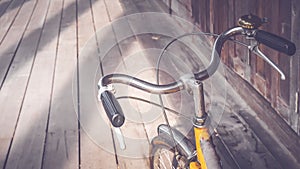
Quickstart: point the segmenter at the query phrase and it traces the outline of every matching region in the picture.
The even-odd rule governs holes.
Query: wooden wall
[[[300,0],[210,0],[163,0],[169,7],[169,12],[173,12],[182,17],[190,19],[198,25],[200,29],[206,32],[220,33],[229,28],[235,26],[239,17],[243,15],[251,13],[263,17],[267,17],[269,22],[260,28],[291,40],[296,43],[296,47],[300,46],[299,38],[300,20],[299,16]],[[227,65],[243,78],[253,85],[258,92],[267,99],[272,106],[289,125],[299,134],[299,106],[297,96],[299,96],[299,81],[300,77],[299,72],[299,51],[292,57],[279,53],[264,46],[260,46],[266,55],[270,57],[272,61],[279,65],[287,77],[285,81],[280,80],[279,74],[262,60],[258,57],[249,53],[247,49],[234,44],[229,41],[225,46],[223,51],[222,58],[223,62]],[[238,40],[246,41],[243,38],[237,37]]]

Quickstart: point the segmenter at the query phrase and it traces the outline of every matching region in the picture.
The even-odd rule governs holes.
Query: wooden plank
[[[97,76],[96,79],[99,80],[101,76],[106,75],[112,73],[120,72],[116,69],[119,67],[124,67],[123,63],[123,59],[120,53],[119,44],[118,46],[117,42],[112,25],[108,25],[101,29],[97,35],[97,39],[99,43],[100,56],[99,60],[101,65],[100,66],[102,70],[98,72],[96,76]],[[107,38],[107,35],[113,35],[109,38]]]
[[[230,19],[228,15],[228,11],[229,5],[228,7],[228,2],[223,1],[219,1],[221,2],[218,2],[218,7],[219,11],[218,18],[218,33],[224,32],[225,31],[229,28],[231,28],[232,27],[228,25],[229,19]],[[222,50],[222,54],[221,58],[224,64],[227,65],[228,65],[229,60],[228,62],[230,56],[229,55],[229,49],[228,43],[225,43]]]
[[[81,124],[80,133],[80,166],[82,169],[89,168],[89,169],[96,168],[117,168],[115,159],[113,143],[111,131],[107,124],[107,119],[99,113],[99,103],[96,99],[95,91],[98,79],[96,79],[95,74],[99,65],[99,61],[98,44],[95,36],[95,27],[100,27],[104,25],[98,25],[101,22],[93,20],[91,5],[99,7],[104,1],[93,1],[86,3],[86,1],[78,1],[77,7],[78,9],[78,51],[78,89],[79,103],[78,107],[79,119]],[[97,8],[94,14],[99,15],[96,17],[103,17],[104,21],[108,21],[106,8]],[[110,38],[111,34],[106,34],[107,38]],[[97,26],[93,24],[97,23]],[[88,42],[88,44],[84,44]]]
[[[10,0],[4,0],[0,1],[0,17],[5,13],[8,8],[8,6],[14,1]]]
[[[204,23],[205,21],[203,18],[204,15],[201,14],[206,11],[202,10],[203,9],[203,5],[204,5],[206,1],[198,1],[192,0],[190,3],[190,11],[194,20],[194,22],[199,24],[201,29],[203,30],[205,29],[205,25],[203,25],[203,21]]]
[[[232,58],[233,62],[233,67],[236,73],[243,77],[249,72],[244,72],[247,71],[246,65],[248,60],[248,52],[247,48],[244,47],[239,45],[235,45],[235,53]],[[249,9],[248,3],[249,1],[244,2],[236,0],[233,5],[234,5],[234,13],[235,11],[234,17],[235,15],[234,22],[236,26],[238,19],[239,18],[244,15],[249,14]],[[246,43],[246,39],[243,37],[242,37],[236,36],[238,37],[234,37],[239,41],[241,41]]]
[[[60,28],[59,40],[58,45],[57,58],[55,66],[55,70],[52,95],[50,109],[49,122],[45,144],[45,148],[42,168],[61,168],[70,169],[79,168],[79,157],[78,122],[77,115],[74,108],[73,100],[73,96],[76,96],[76,91],[74,94],[72,88],[77,88],[76,83],[73,87],[73,80],[74,72],[76,72],[77,41],[76,32],[76,1],[72,0],[65,0],[63,6],[63,12]]]
[[[258,168],[273,169],[277,168],[279,169],[284,168],[273,156],[267,149],[261,141],[255,134],[248,125],[239,114],[251,114],[252,110],[246,107],[241,107],[241,103],[245,102],[233,91],[227,96],[228,100],[234,100],[234,102],[227,102],[226,107],[224,111],[222,119],[217,128],[218,134],[223,143],[228,150],[224,152],[221,152],[221,156],[229,152],[239,167],[244,169]],[[234,161],[229,159],[224,161],[227,162],[228,160],[230,164]],[[217,145],[217,150],[221,147],[222,143]],[[233,107],[239,107],[241,108],[238,110]],[[229,157],[223,157],[225,159]]]
[[[236,18],[234,10],[235,10],[234,7],[234,0],[229,0],[228,3],[228,27],[234,27],[232,26],[236,25]],[[235,54],[236,45],[232,43],[227,43],[228,45],[229,50],[228,55],[228,61],[227,66],[231,68],[233,68],[233,58]],[[248,80],[249,78],[250,70],[245,72],[245,76]],[[248,75],[248,79],[247,77]],[[249,73],[246,73],[247,72]]]
[[[110,21],[112,21],[121,17],[124,15],[121,5],[121,3],[116,1],[110,2],[112,1],[105,1],[105,5],[106,5],[108,11],[108,15],[110,19]],[[110,10],[113,9],[115,10]]]
[[[16,53],[15,58],[7,75],[6,81],[4,83],[0,93],[0,106],[1,110],[0,114],[0,128],[5,130],[0,131],[0,168],[2,168],[5,162],[6,156],[9,152],[11,141],[13,137],[21,106],[22,106],[24,95],[26,91],[27,85],[31,70],[38,44],[41,33],[41,29],[33,34],[32,35],[31,30],[27,30],[24,36],[27,37],[31,34],[30,38],[23,39],[17,52]],[[41,8],[44,12],[43,13],[39,12],[40,13],[34,12],[33,16],[39,16],[40,20],[44,21],[48,7],[48,1],[42,1],[37,4],[37,9]],[[30,22],[28,26],[36,24],[31,22]],[[43,27],[43,23],[37,26]]]
[[[131,43],[133,38],[128,39],[123,42],[117,43],[117,41],[121,41],[129,35],[133,35],[126,20],[115,20],[121,17],[116,13],[121,13],[122,9],[117,1],[106,1],[106,6],[108,10],[108,14],[110,19],[114,21],[112,25],[105,27],[105,30],[101,29],[101,33],[105,32],[105,35],[98,35],[97,38],[100,45],[100,52],[106,54],[105,58],[101,59],[102,66],[104,75],[105,74],[118,72],[123,73],[127,72],[127,66],[122,63],[124,63],[122,55],[131,54],[129,52],[133,50],[123,49],[128,47],[133,48],[129,46],[137,43]],[[144,150],[149,146],[144,146],[138,142],[132,142],[132,136],[137,138],[140,137],[146,138],[144,133],[136,132],[137,128],[135,123],[131,124],[128,120],[130,119],[127,113],[131,112],[130,114],[136,116],[135,111],[128,110],[128,102],[124,104],[124,102],[120,100],[120,102],[126,117],[126,121],[121,130],[124,129],[123,132],[125,138],[126,150],[121,150],[119,144],[118,140],[116,137],[117,132],[113,134],[114,142],[111,142],[110,145],[114,145],[117,161],[118,168],[137,168],[142,166],[146,167],[144,160],[134,159],[132,158],[136,158],[136,152],[141,152],[139,151]],[[115,85],[117,96],[122,95],[128,91],[128,87],[123,85]],[[96,16],[94,12],[94,17],[95,21],[99,20],[101,15],[97,15]],[[105,49],[115,46],[115,47],[110,50],[110,52],[101,49]],[[101,112],[101,114],[105,114],[103,107]],[[113,35],[108,38],[107,35]],[[120,53],[120,48],[123,53]],[[137,151],[132,151],[132,148]],[[117,8],[114,7],[117,6]]]
[[[291,68],[290,80],[291,78],[290,85],[290,99],[291,113],[292,111],[291,117],[291,121],[292,127],[300,136],[300,118],[299,114],[300,110],[300,103],[299,99],[300,91],[300,72],[299,74],[300,68],[300,51],[298,48],[295,55],[290,60]],[[298,22],[298,21],[300,17],[300,1],[293,0],[292,3],[292,13],[294,13],[294,15],[292,15],[291,28],[291,41],[295,43],[297,47],[300,43],[300,38],[296,38],[298,33],[300,32],[300,22]],[[296,96],[298,91],[298,102],[297,104],[296,101]],[[297,106],[298,103],[298,107]]]
[[[285,74],[286,76],[286,80],[283,80],[279,81],[279,89],[280,89],[279,93],[279,97],[285,102],[287,106],[285,107],[289,107],[290,101],[289,99],[290,95],[290,84],[289,86],[290,80],[290,57],[289,57],[284,54],[280,53],[279,58],[279,65],[281,69]],[[280,31],[278,31],[278,35],[285,38],[290,40],[291,38],[291,21],[292,13],[289,11],[293,10],[291,8],[291,3],[284,3],[281,1],[279,1],[279,7],[280,5],[278,20],[277,25],[279,25]],[[290,118],[285,119],[290,123]],[[287,115],[285,116],[290,116],[291,115]],[[283,113],[285,112],[281,112],[279,113]]]
[[[266,82],[266,98],[269,100],[273,107],[276,107],[277,105],[277,97],[279,93],[278,87],[279,85],[280,77],[277,71],[272,68],[268,65],[265,66]],[[269,26],[264,29],[268,31],[269,31],[275,34],[278,34],[279,30],[279,23],[277,19],[276,18],[278,18],[280,14],[277,12],[275,12],[275,13],[271,11],[271,15],[265,17],[268,17],[275,18],[271,21],[272,22],[265,24]],[[278,64],[279,58],[279,54],[277,51],[270,49],[263,52],[276,64]],[[273,5],[269,8],[276,9],[274,10],[279,11],[280,5],[278,0],[277,1],[273,1],[268,3]]]
[[[200,17],[200,24],[202,31],[207,32],[209,32],[209,26],[210,22],[208,21],[210,21],[209,16],[209,1],[207,0],[203,1],[200,1],[199,7],[200,9],[199,13]],[[198,1],[194,1],[195,3]]]
[[[233,87],[226,82],[226,94],[224,102],[225,102],[225,106],[220,108],[216,111],[209,111],[211,115],[216,112],[220,112],[224,111],[221,118],[217,128],[217,132],[221,141],[221,145],[220,143],[216,145],[218,151],[221,147],[221,156],[225,161],[225,162],[230,164],[229,168],[233,168],[237,164],[241,168],[284,168],[276,160],[271,153],[260,139],[245,120],[241,114],[249,115],[254,113],[253,111],[247,104],[239,95],[235,90],[236,86]],[[219,95],[223,93],[221,92],[216,85],[212,90],[205,90],[210,93],[207,95],[213,95],[213,93],[217,93],[217,97],[213,98],[212,100],[220,99]],[[214,106],[218,107],[223,104],[221,99]],[[228,155],[232,156],[231,159],[228,159]],[[220,82],[214,82],[221,85]],[[222,148],[227,150],[223,151],[222,152]]]
[[[7,4],[2,6],[5,9],[1,15],[0,13],[0,46],[9,29],[13,23],[19,12],[22,7],[24,0],[15,0],[8,3],[6,2],[2,2]],[[9,6],[5,8],[6,5],[10,5]]]
[[[15,133],[8,159],[7,161],[6,168],[17,168],[21,166],[23,168],[41,168],[43,155],[47,124],[51,95],[53,73],[56,56],[57,39],[61,15],[60,17],[62,1],[58,0],[56,1],[51,1],[48,14],[46,20],[45,26],[43,30],[43,34],[40,41],[40,45],[48,44],[47,47],[43,46],[39,46],[30,78],[21,111],[18,124]],[[53,22],[49,22],[50,19]],[[51,38],[47,37],[51,35]]]
[[[239,113],[247,123],[248,123],[250,127],[260,139],[267,148],[278,161],[281,165],[290,168],[299,168],[300,165],[299,162],[300,143],[299,138],[295,132],[290,128],[271,106],[261,95],[256,92],[251,85],[243,80],[235,74],[230,70],[226,70],[229,82],[232,86],[241,96],[249,105],[253,109],[254,114]]]
[[[209,18],[210,16],[209,20],[210,26],[209,24],[209,29],[210,31],[208,32],[216,33],[214,27],[215,29],[215,18],[216,16],[214,14],[214,10],[215,12],[214,8],[215,0],[211,0],[210,2],[209,0]]]
[[[261,94],[262,95],[266,97],[267,95],[267,87],[266,82],[267,84],[266,78],[267,74],[266,73],[266,66],[267,66],[264,60],[261,58],[253,54],[251,59],[253,64],[252,66],[253,70],[254,70],[252,75],[251,80],[252,83],[255,87]],[[271,14],[271,8],[264,9],[266,8],[263,7],[270,3],[269,1],[269,3],[265,1],[258,1],[258,8],[257,10],[258,16],[262,17],[266,16],[269,18],[271,17],[269,17]],[[260,48],[263,52],[267,51],[266,47],[262,45]],[[268,29],[268,27],[271,27],[267,24],[261,28],[269,30]]]
[[[24,32],[26,28],[31,17],[32,13],[35,8],[36,1],[29,1],[31,2],[25,4],[22,8],[15,20],[15,21],[10,29],[10,30],[6,36],[7,38],[4,39],[1,44],[0,49],[0,54],[1,52],[0,59],[0,81],[1,87],[5,78],[6,74],[13,59],[15,53],[24,34]]]
[[[116,153],[118,160],[118,168],[148,168],[148,162],[146,157],[148,156],[149,144],[147,136],[145,132],[140,113],[138,109],[133,107],[128,100],[120,100],[120,103],[124,112],[126,119],[125,123],[121,129],[123,133],[125,140],[126,148],[125,150],[121,150],[116,137],[117,133],[113,133],[115,141]],[[147,64],[147,62],[140,61],[141,65],[133,65],[132,54],[138,52],[142,49],[140,45],[135,38],[130,26],[127,21],[127,19],[122,19],[121,17],[130,12],[134,12],[134,10],[130,8],[128,9],[122,8],[121,3],[115,0],[111,1],[106,1],[106,4],[110,18],[113,22],[112,28],[113,28],[115,34],[116,40],[120,49],[121,53],[120,57],[123,57],[124,61],[120,65],[125,64],[116,70],[126,74],[133,75],[136,73],[135,70],[139,70],[137,67]],[[117,96],[127,96],[129,93],[132,94],[132,90],[128,86],[120,85],[121,86],[116,86]],[[116,20],[117,18],[121,18],[121,20]],[[116,15],[117,12],[120,15]],[[143,58],[141,55],[140,59]]]
[[[105,1],[101,1],[99,2],[96,0],[92,0],[91,3],[91,8],[93,16],[92,15],[95,29],[96,32],[99,31],[106,26],[110,25],[109,24],[109,15],[104,15],[106,11],[106,8]]]
[[[108,14],[103,16],[103,12],[104,13],[108,11],[98,10],[101,9],[108,9],[107,5],[111,5],[114,6],[113,4],[107,4],[104,0],[100,3],[93,3],[92,7],[93,11],[93,17],[96,33],[97,31],[96,38],[97,38],[98,50],[98,51],[100,55],[99,61],[100,59],[101,68],[103,72],[98,72],[100,73],[95,76],[97,76],[97,80],[101,78],[101,76],[106,75],[112,73],[116,73],[118,67],[120,67],[124,68],[123,61],[124,63],[123,58],[121,55],[119,45],[117,42],[117,37],[115,37],[121,34],[117,34],[116,36],[115,32],[118,32],[118,29],[122,29],[122,27],[115,26],[115,23],[111,23],[112,16],[109,12]],[[122,34],[124,35],[118,39],[125,38],[126,34]],[[106,36],[111,35],[109,38]],[[96,2],[96,0],[92,0],[94,1]],[[116,16],[119,17],[121,16]],[[117,18],[112,18],[115,19]]]

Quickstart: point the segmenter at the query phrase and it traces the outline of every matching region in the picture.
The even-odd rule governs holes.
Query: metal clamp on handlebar
[[[115,93],[115,90],[113,86],[112,85],[102,86],[98,85],[98,96],[97,94],[98,101],[101,101],[101,93],[106,92],[104,91],[108,91],[114,93]]]

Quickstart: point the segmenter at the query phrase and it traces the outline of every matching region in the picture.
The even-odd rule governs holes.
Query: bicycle
[[[203,81],[207,79],[215,73],[219,65],[223,45],[227,40],[231,40],[246,47],[255,54],[259,56],[280,74],[282,80],[284,80],[285,76],[278,66],[271,61],[259,48],[259,44],[263,44],[273,49],[291,56],[295,54],[296,48],[295,44],[283,38],[268,32],[257,29],[267,21],[254,15],[250,14],[241,17],[238,22],[239,26],[233,27],[218,35],[214,43],[210,63],[206,69],[195,73],[191,76],[183,76],[175,82],[164,85],[150,83],[128,75],[122,74],[110,74],[101,78],[98,83],[98,99],[101,101],[108,118],[113,126],[117,128],[121,127],[125,120],[123,112],[120,105],[112,92],[113,88],[110,84],[117,83],[125,84],[138,89],[151,93],[159,95],[173,93],[183,90],[187,90],[192,91],[195,107],[195,112],[193,120],[193,127],[196,145],[195,146],[181,133],[177,130],[171,127],[167,119],[167,124],[162,124],[158,126],[158,135],[152,139],[150,151],[150,168],[167,168],[214,169],[222,168],[219,158],[216,152],[209,132],[210,120],[210,116],[205,110],[203,86]],[[249,45],[232,39],[233,36],[241,35],[254,42]],[[164,158],[165,152],[171,153],[171,160],[168,156]],[[178,39],[173,39],[164,49],[164,50],[173,42]],[[162,105],[163,111],[165,106]]]

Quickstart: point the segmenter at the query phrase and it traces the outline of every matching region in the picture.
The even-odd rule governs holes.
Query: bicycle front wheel
[[[189,161],[182,149],[178,145],[177,148],[178,153],[175,153],[175,147],[173,142],[171,138],[165,135],[158,135],[152,140],[150,150],[150,165],[151,169],[183,169],[188,168],[189,164]]]

